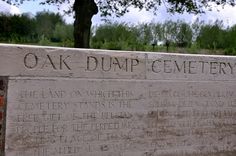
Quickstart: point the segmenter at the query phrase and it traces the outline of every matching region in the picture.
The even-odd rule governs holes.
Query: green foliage
[[[45,45],[50,45],[50,40],[43,35],[42,34],[41,38],[38,43],[40,45],[47,46]]]
[[[0,40],[3,41],[7,41],[16,43],[20,43],[29,42],[34,39],[35,35],[35,20],[31,19],[30,18],[28,15],[24,14],[20,16],[14,15],[13,16],[7,15],[2,15],[4,14],[0,15]]]
[[[236,49],[236,25],[233,26],[227,30],[228,33],[227,34],[225,42],[228,43],[227,46],[228,47],[234,49]]]
[[[130,50],[153,51],[166,51],[165,45],[157,45],[154,47],[152,47],[153,41],[161,42],[165,43],[166,39],[171,42],[170,50],[169,51],[173,52],[196,53],[204,53],[219,54],[219,50],[224,49],[222,53],[229,55],[235,55],[236,43],[236,25],[230,28],[225,29],[221,21],[217,21],[212,24],[207,24],[202,22],[197,19],[193,24],[189,24],[183,21],[166,21],[163,23],[145,23],[137,25],[128,25],[124,23],[110,23],[101,25],[95,29],[94,34],[92,38],[92,47],[97,48],[119,50]],[[202,49],[210,49],[208,50],[200,50]]]
[[[59,24],[59,22],[56,26],[54,31],[53,32],[53,36],[59,40],[62,41],[69,40],[73,40],[73,26],[71,25]]]
[[[61,42],[61,46],[70,47],[74,46],[73,45],[73,29],[74,31],[73,25],[69,25],[63,24],[58,23],[56,26],[54,31],[53,32],[53,40],[59,42]]]
[[[178,47],[190,47],[192,43],[192,41],[193,33],[191,28],[190,25],[182,21],[177,21],[177,30],[176,39],[176,43]]]
[[[225,40],[224,44],[225,42],[225,55],[236,55],[236,25],[234,25],[234,26],[230,28],[227,30],[227,34],[224,36],[226,36]]]
[[[225,30],[222,29],[223,27],[222,21],[217,21],[212,25],[206,25],[202,26],[201,30],[197,39],[197,41],[199,44],[201,48],[214,49],[224,48],[225,34],[226,34]]]
[[[137,34],[138,36],[136,37],[140,39],[138,40],[143,43],[145,45],[150,45],[154,39],[152,32],[152,27],[148,26],[150,25],[146,23],[142,24],[141,23],[138,27],[139,34]]]
[[[227,55],[236,55],[236,49],[234,48],[227,48],[226,50],[225,48],[224,54]]]
[[[173,22],[175,21],[167,20],[169,21],[165,21],[162,26],[163,28],[163,32],[164,40],[169,40],[167,41],[174,42],[176,40],[177,28],[177,23]]]
[[[51,12],[45,11],[41,12],[38,12],[35,17],[36,23],[36,30],[38,34],[43,35],[47,38],[51,38],[53,35],[53,31],[54,31],[57,24],[64,24],[64,22],[62,18],[58,13],[56,14]]]
[[[95,34],[92,38],[91,46],[94,48],[99,48],[116,50],[120,50],[124,49],[129,50],[137,50],[137,45],[139,45],[136,36],[136,32],[132,28],[127,25],[123,23],[120,24],[116,23],[108,23],[110,24],[106,24],[99,26],[96,30]]]
[[[183,21],[166,21],[163,23],[143,23],[136,25],[131,25],[124,23],[107,23],[93,28],[91,40],[91,47],[98,49],[124,50],[143,51],[166,51],[165,43],[167,39],[170,43],[169,51],[172,52],[195,53],[204,53],[219,54],[219,53],[227,55],[236,55],[236,25],[226,28],[223,25],[222,21],[217,21],[212,24],[207,24],[197,19],[193,24],[189,24]],[[73,25],[69,25],[64,23],[60,15],[47,12],[42,12],[37,14],[38,16],[34,18],[26,14],[20,16],[0,15],[0,42],[21,43],[25,43],[45,45],[56,46],[62,46],[73,47]]]
[[[60,15],[55,13],[47,12],[43,11],[45,12],[40,12],[34,17],[30,17],[30,16],[26,14],[18,15],[8,15],[0,14],[0,41],[2,42],[19,43],[27,43],[45,45],[67,46],[72,47],[73,45],[73,27],[74,26],[65,24]]]
[[[224,5],[228,4],[234,6],[236,2],[235,0],[205,0],[201,1],[191,0],[164,0],[166,1],[160,0],[97,0],[97,4],[101,11],[103,16],[112,15],[112,14],[116,14],[116,16],[121,16],[128,12],[131,7],[133,7],[137,8],[141,10],[144,9],[150,11],[150,10],[154,12],[154,14],[156,14],[160,5],[164,4],[169,12],[174,13],[179,12],[177,13],[182,13],[186,12],[195,13],[195,14],[204,12],[206,8],[207,9],[213,9],[211,8],[215,5],[214,4],[225,6]],[[55,3],[55,0],[48,0],[50,1],[54,1]]]
[[[235,6],[236,2],[235,0],[205,0],[201,1],[191,0],[164,0],[166,1],[160,0],[94,0],[96,3],[103,16],[107,16],[109,15],[116,14],[116,16],[121,16],[128,12],[130,8],[137,8],[141,10],[144,9],[148,11],[152,10],[154,14],[156,14],[158,10],[159,6],[164,4],[169,12],[173,13],[177,12],[178,13],[185,13],[183,12],[195,13],[195,14],[204,12],[206,8],[207,9],[211,10],[214,5],[221,5],[223,6],[227,4],[233,6]],[[44,0],[39,3],[42,4],[49,4],[49,5],[53,4],[58,6],[58,7],[62,4],[66,3],[70,3],[70,0]],[[13,4],[18,5],[22,4],[25,0],[3,0],[10,4]],[[66,12],[71,13],[71,9],[67,10],[65,10]],[[84,5],[83,2],[77,4]]]
[[[92,38],[92,42],[91,43],[93,48],[115,49],[124,50],[132,50],[149,51],[158,50],[157,45],[160,41],[164,43],[167,40],[171,41],[174,45],[178,46],[183,47],[191,46],[192,40],[192,32],[191,28],[188,24],[181,21],[174,22],[172,21],[167,21],[164,23],[145,23],[137,25],[128,25],[124,23],[110,23],[102,25],[96,28],[95,34]],[[160,50],[164,48],[159,47]]]
[[[102,16],[112,16],[110,15],[122,16],[126,13],[132,8],[137,8],[141,10],[153,11],[154,14],[157,14],[160,5],[165,5],[168,12],[175,13],[195,13],[193,14],[203,13],[206,9],[211,10],[214,5],[221,5],[223,6],[228,5],[235,6],[236,2],[235,0],[204,0],[200,1],[192,0],[74,0],[74,3],[69,10],[63,10],[67,13],[71,13],[74,12],[75,22],[75,26],[74,30],[75,34],[83,34],[85,35],[74,36],[75,47],[89,47],[89,39],[88,39],[89,35],[88,33],[91,26],[91,20],[93,16],[98,13],[98,10],[100,10]],[[39,4],[46,4],[50,5],[52,4],[57,5],[59,9],[61,5],[65,3],[70,4],[72,0],[42,0]],[[46,20],[46,26],[48,30],[40,26],[38,32],[42,32],[46,37],[52,36],[50,29],[54,28],[53,24],[55,24],[58,22],[53,22],[51,23]],[[2,0],[12,4],[17,5],[21,4],[26,0]],[[45,25],[39,19],[37,19],[41,25]],[[165,39],[168,41],[167,43],[169,43],[169,39]],[[181,44],[185,44],[183,40]],[[82,37],[87,35],[88,37]],[[148,38],[144,40],[148,41]],[[184,38],[183,36],[179,38]]]

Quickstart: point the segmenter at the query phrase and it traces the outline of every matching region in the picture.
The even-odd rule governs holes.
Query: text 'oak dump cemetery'
[[[3,124],[4,130],[4,147],[3,152],[5,156],[236,156],[236,57],[188,55],[178,54],[123,52],[99,50],[57,48],[11,45],[0,45],[0,75],[6,84],[5,94],[5,115]]]

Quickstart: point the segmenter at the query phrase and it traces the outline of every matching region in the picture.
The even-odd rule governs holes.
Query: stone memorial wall
[[[6,95],[7,79],[5,77],[1,77],[0,75],[0,156],[2,156],[4,153],[4,144],[5,128],[5,114],[6,108],[5,109],[6,104],[5,106],[6,100]]]
[[[7,90],[5,94],[6,115],[4,119],[4,137],[5,143],[4,156],[236,156],[236,57],[191,55],[157,53],[127,52],[96,50],[10,45],[0,45],[0,76],[4,76]]]

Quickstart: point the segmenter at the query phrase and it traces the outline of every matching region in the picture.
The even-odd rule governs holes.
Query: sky
[[[160,6],[159,9],[158,13],[155,17],[152,12],[142,11],[139,10],[134,8],[131,8],[129,13],[126,14],[122,17],[118,18],[114,16],[112,17],[108,17],[111,21],[126,22],[124,23],[135,24],[146,22],[163,22],[166,20],[183,20],[189,23],[193,22],[198,18],[205,21],[206,22],[213,22],[218,19],[219,20],[223,20],[225,27],[230,26],[236,24],[236,7],[226,6],[225,5],[224,10],[222,7],[218,7],[212,10],[213,11],[208,11],[204,14],[202,14],[196,15],[184,13],[186,14],[174,14],[174,15],[167,13],[166,9],[164,6]],[[60,12],[63,16],[66,22],[69,23],[73,23],[73,16],[64,16],[62,10],[69,7],[67,6],[69,5],[62,5],[60,11],[56,6],[40,5],[39,4],[39,0],[30,1],[26,1],[21,5],[19,7],[11,6],[0,0],[0,12],[7,12],[13,14],[19,14],[27,12],[29,13],[29,12],[34,15],[38,12],[41,11],[46,10],[54,12]],[[93,25],[98,25],[104,23],[103,18],[101,18],[99,13],[93,17],[92,21]]]

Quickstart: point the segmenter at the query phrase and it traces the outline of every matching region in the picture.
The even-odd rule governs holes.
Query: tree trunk
[[[94,0],[75,0],[73,8],[75,14],[74,29],[74,47],[79,48],[89,48],[90,35],[90,31],[92,22],[91,20],[93,16],[94,15],[98,13],[98,8]]]

